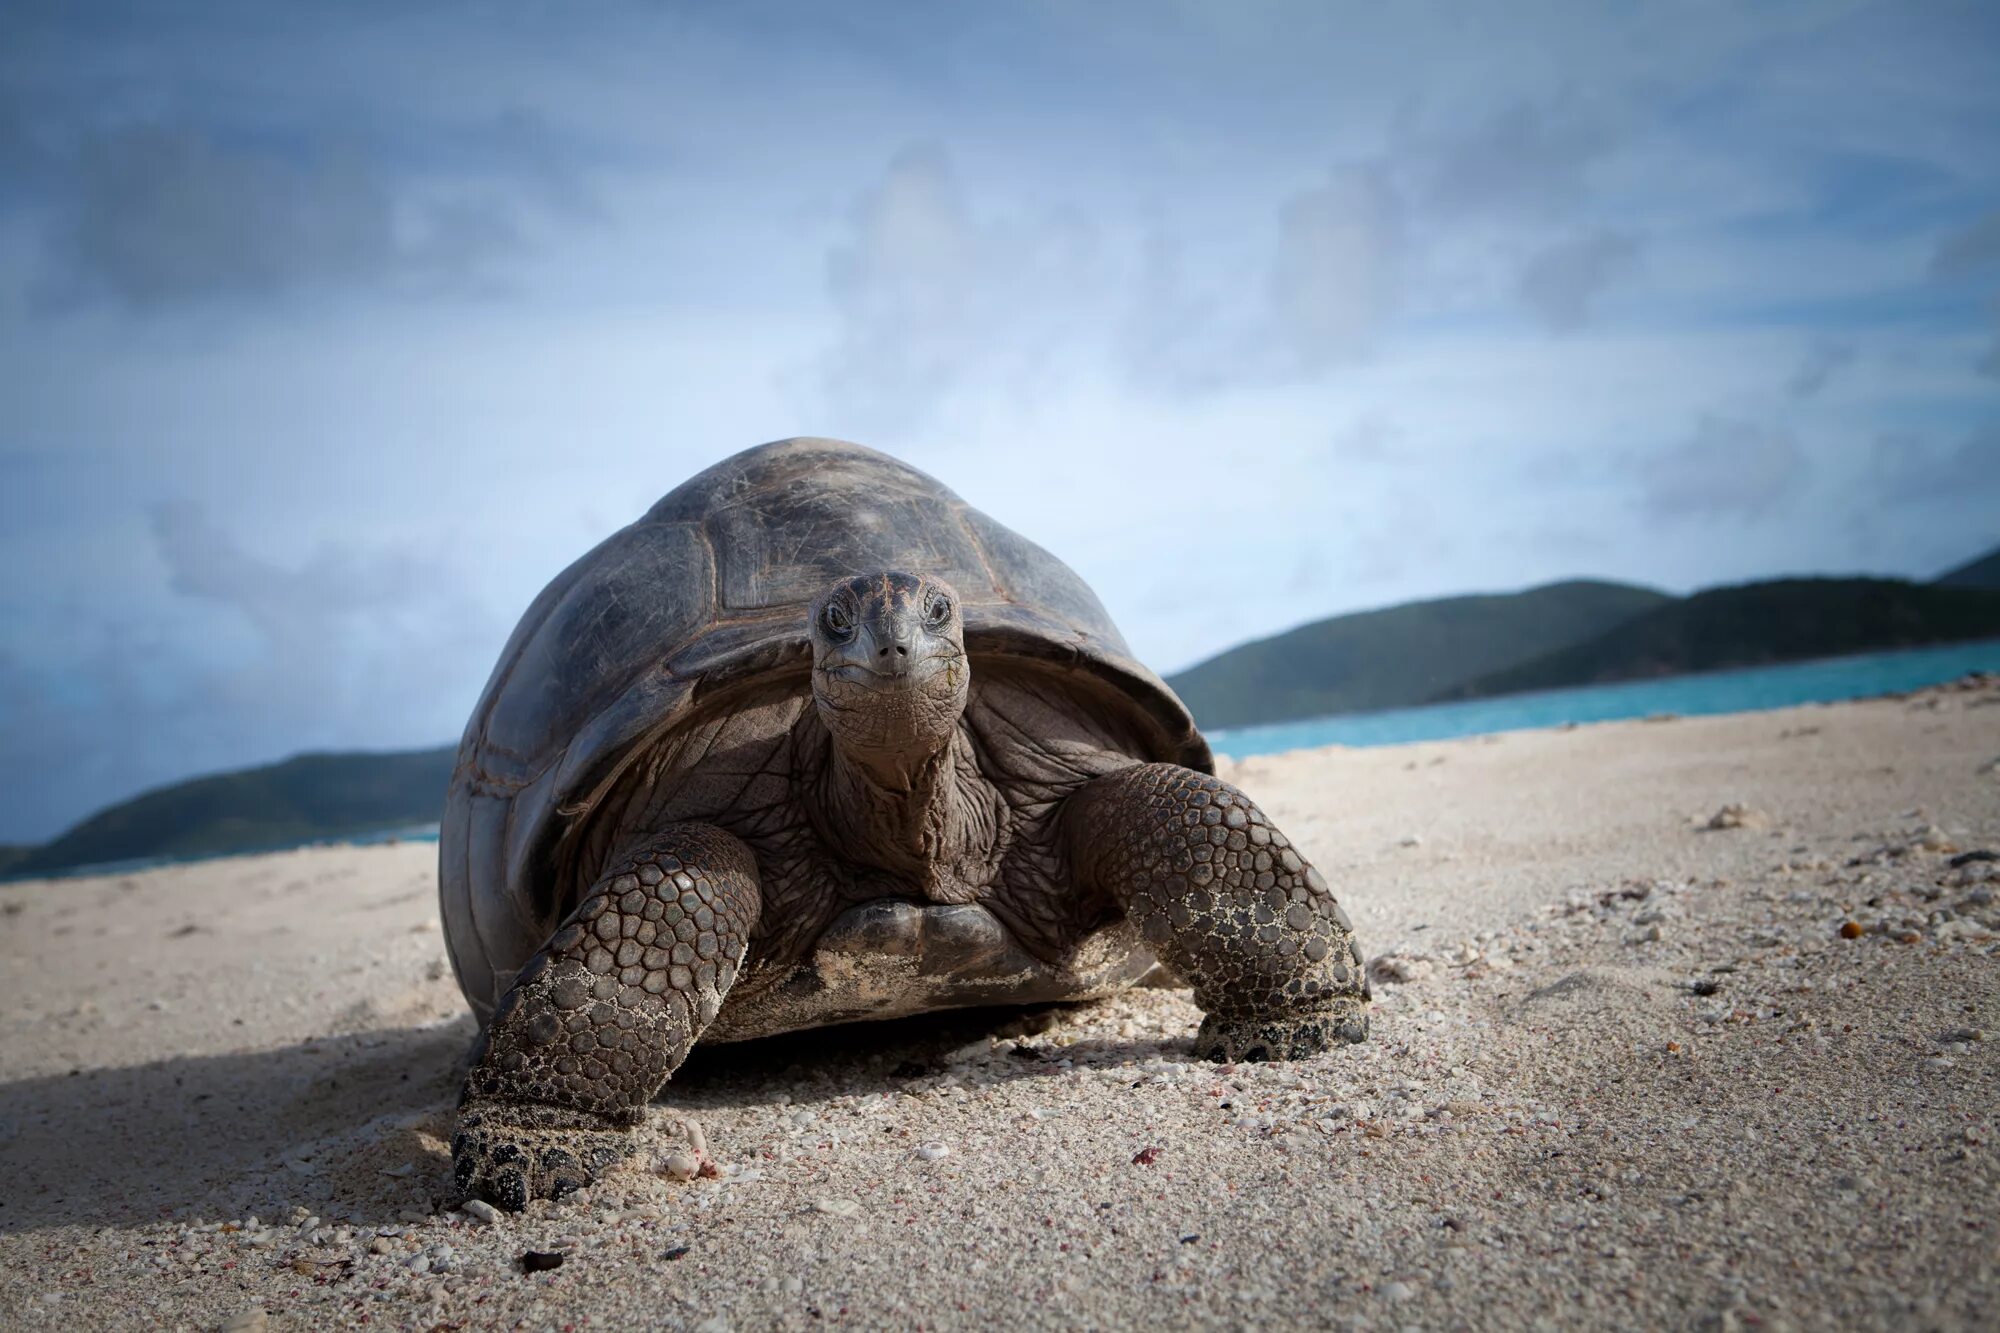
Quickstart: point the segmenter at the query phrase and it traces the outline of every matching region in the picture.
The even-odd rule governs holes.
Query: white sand
[[[1316,859],[1384,966],[1370,1043],[1298,1065],[1227,1068],[1187,1061],[1197,1011],[1176,991],[1033,1015],[952,1015],[698,1052],[644,1130],[648,1153],[579,1198],[487,1226],[455,1210],[445,1143],[469,1021],[442,961],[430,846],[312,850],[91,880],[0,887],[0,1326],[369,1327],[1032,1327],[1993,1326],[2000,1318],[2000,861],[1951,862],[1956,852],[2000,847],[2000,688],[1863,704],[1249,760],[1231,772]],[[679,1184],[650,1167],[682,1144],[680,1116],[696,1117],[722,1177]],[[1700,827],[1729,802],[1753,808],[1748,827]],[[558,1271],[523,1276],[526,1249],[563,1251]]]

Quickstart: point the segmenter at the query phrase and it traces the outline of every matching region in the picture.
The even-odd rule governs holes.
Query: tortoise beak
[[[913,651],[918,651],[920,632],[907,616],[897,615],[862,627],[856,637],[856,655],[875,675],[893,678],[907,677],[911,672]]]
[[[873,689],[895,691],[923,684],[962,656],[953,646],[927,638],[898,650],[891,644],[891,651],[884,655],[878,645],[866,643],[866,636],[857,634],[855,644],[829,656],[818,666],[821,672],[831,677]]]

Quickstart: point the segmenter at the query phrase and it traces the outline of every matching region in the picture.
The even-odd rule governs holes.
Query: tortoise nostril
[[[896,650],[898,655],[903,657],[907,657],[909,651],[907,647],[899,645]]]

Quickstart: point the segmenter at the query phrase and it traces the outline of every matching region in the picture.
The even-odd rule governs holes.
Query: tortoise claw
[[[453,1140],[454,1180],[459,1190],[509,1211],[522,1211],[533,1198],[560,1199],[587,1187],[635,1149],[632,1131],[605,1118],[571,1110],[528,1103],[489,1104],[469,1107]]]

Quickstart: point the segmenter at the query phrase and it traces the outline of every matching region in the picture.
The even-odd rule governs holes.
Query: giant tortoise
[[[1071,569],[914,468],[857,444],[795,438],[750,449],[695,476],[566,569],[533,602],[505,648],[463,735],[439,845],[441,917],[457,979],[481,1023],[452,1147],[459,1186],[511,1210],[582,1187],[629,1150],[631,1127],[693,1045],[956,1006],[1076,1000],[1112,993],[1162,968],[1191,986],[1204,1015],[1195,1050],[1211,1060],[1297,1059],[1366,1035],[1366,981],[1349,922],[1318,873],[1242,792],[1212,775],[1211,752],[1179,699],[1131,654],[1098,599]]]

